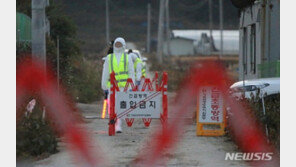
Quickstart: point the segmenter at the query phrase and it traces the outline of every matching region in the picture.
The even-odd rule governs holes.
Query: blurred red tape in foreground
[[[192,111],[195,111],[195,107],[194,102],[196,102],[197,93],[199,89],[205,86],[215,86],[222,92],[224,100],[231,109],[232,115],[229,119],[229,124],[234,140],[242,152],[274,152],[273,161],[264,161],[250,162],[254,166],[279,166],[279,158],[273,147],[268,144],[265,136],[260,127],[246,110],[250,110],[243,104],[231,98],[228,94],[228,89],[231,83],[226,71],[222,64],[218,62],[210,61],[197,64],[192,69],[181,85],[181,90],[178,92],[174,103],[171,102],[169,119],[165,122],[164,127],[154,132],[144,149],[139,151],[139,154],[132,162],[134,166],[152,166],[165,165],[168,160],[165,156],[167,152],[172,152],[172,149],[182,137],[183,131],[188,123],[187,118],[192,116]],[[94,155],[103,155],[101,154],[93,154],[87,144],[89,139],[85,130],[77,126],[76,119],[72,116],[71,111],[74,105],[63,94],[59,94],[55,86],[55,80],[51,72],[47,71],[48,77],[42,71],[43,67],[37,62],[26,61],[18,66],[17,71],[17,110],[25,103],[25,95],[37,95],[46,107],[55,123],[57,131],[66,136],[76,154],[76,158],[86,166],[95,166],[99,164],[103,164],[103,157],[94,157]]]
[[[46,106],[49,116],[53,121],[54,127],[59,134],[66,137],[65,139],[70,143],[70,149],[73,150],[77,164],[81,164],[81,166],[103,166],[103,157],[100,156],[104,154],[99,154],[90,149],[91,147],[87,144],[91,144],[90,140],[89,135],[81,126],[78,126],[78,119],[73,116],[73,110],[75,110],[75,105],[66,96],[66,95],[58,91],[56,84],[56,80],[52,72],[47,68],[47,76],[44,71],[45,69],[41,62],[37,61],[33,61],[30,59],[26,59],[17,65],[16,81],[16,85],[17,113],[18,117],[23,114],[22,111],[23,104],[27,103],[25,99],[29,96],[34,96],[34,98],[39,99],[42,105]]]
[[[165,155],[172,152],[172,148],[176,145],[179,139],[181,138],[187,124],[192,123],[187,121],[192,115],[192,111],[195,111],[195,104],[198,91],[205,86],[214,86],[220,90],[226,103],[231,109],[232,115],[229,119],[229,127],[234,140],[239,147],[240,151],[245,152],[262,152],[264,153],[273,152],[273,161],[253,161],[249,163],[254,166],[279,166],[279,158],[274,148],[268,144],[265,136],[260,127],[247,111],[249,108],[244,104],[230,97],[228,89],[232,82],[230,78],[227,76],[227,72],[221,62],[213,61],[205,61],[201,63],[196,63],[190,71],[190,74],[184,79],[176,96],[174,103],[171,103],[169,107],[171,113],[167,122],[164,128],[157,131],[150,137],[151,141],[143,149],[133,162],[136,165],[140,164],[144,166],[150,166],[165,165],[168,160]]]

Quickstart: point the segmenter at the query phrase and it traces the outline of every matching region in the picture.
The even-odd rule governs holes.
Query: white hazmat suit
[[[142,63],[138,63],[136,69],[135,73],[136,71],[135,79],[138,83],[139,82],[141,81],[142,73]],[[133,63],[135,63],[137,58],[139,57],[134,53],[133,52],[129,54],[129,55],[133,61]]]
[[[115,57],[117,61],[118,66],[120,61],[120,60],[125,50],[126,46],[125,40],[123,38],[119,37],[117,38],[116,38],[113,45],[113,49]],[[109,95],[110,93],[110,88],[107,87],[107,84],[110,77],[109,65],[109,61],[107,57],[106,56],[105,61],[103,67],[102,77],[101,86],[104,91],[109,91]],[[133,82],[135,81],[135,77],[134,66],[133,62],[130,56],[126,56],[128,57],[128,71],[129,79],[130,77],[133,81]],[[119,119],[117,119],[115,126],[115,131],[118,132],[122,132],[121,124],[121,120]],[[119,47],[115,47],[115,44],[118,42],[122,44],[122,47],[118,48]],[[124,89],[125,88],[120,88],[120,91],[123,91]],[[109,97],[108,95],[108,101],[109,99],[110,95]]]

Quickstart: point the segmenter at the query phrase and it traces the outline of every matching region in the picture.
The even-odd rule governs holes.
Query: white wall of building
[[[265,18],[262,6],[263,1],[257,1],[251,6],[241,9],[240,22],[240,26],[239,30],[240,34],[240,39],[239,66],[239,80],[248,79],[252,79],[260,77],[260,72],[257,66],[265,62],[270,62],[280,60],[280,2],[277,0],[268,0],[265,6]],[[255,32],[255,41],[253,40],[252,29],[254,29],[253,32]],[[253,63],[255,63],[255,71],[254,68]],[[265,32],[265,39],[263,37]]]
[[[260,16],[259,11],[260,13],[260,7],[257,3],[251,7],[246,8],[241,12],[240,23],[240,44],[239,65],[239,78],[240,80],[247,79],[251,79],[258,78],[258,72],[257,65],[261,63],[261,51],[260,47],[261,43],[261,31],[259,26]],[[252,44],[252,26],[256,28],[255,35],[255,52],[252,52],[253,49],[251,48]],[[252,63],[256,63],[255,66],[256,69],[254,70],[251,64]],[[255,56],[256,61],[252,60],[252,56]]]
[[[169,44],[170,51],[170,55],[174,56],[189,55],[194,55],[194,41],[189,39],[177,38],[172,38],[170,41],[170,46]],[[168,46],[166,41],[164,44],[163,51],[163,53],[166,55],[168,55]]]

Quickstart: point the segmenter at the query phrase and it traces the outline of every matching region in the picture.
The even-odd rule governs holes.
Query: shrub
[[[264,96],[265,111],[265,115],[263,114],[263,110],[262,99],[256,98],[252,98],[249,102],[250,105],[253,109],[255,117],[256,115],[257,120],[261,122],[263,126],[267,124],[268,134],[268,138],[271,143],[278,149],[280,148],[280,94],[274,94],[276,95],[272,95],[265,97]],[[266,129],[264,128],[263,128],[261,129]]]
[[[263,112],[263,105],[261,97],[260,99],[258,93],[257,96],[253,96],[250,100],[245,98],[241,99],[240,100],[245,107],[247,113],[248,111],[253,120],[254,118],[260,127],[261,124],[260,130],[261,129],[262,129],[264,134],[267,134],[267,138],[269,143],[274,146],[279,152],[280,148],[280,94],[271,95],[267,96],[264,97],[265,115]],[[226,130],[226,135],[229,137],[233,136],[232,135],[231,127],[227,127]],[[267,125],[267,129],[268,133],[266,133],[266,127]]]
[[[71,86],[72,90],[72,95],[75,96],[77,101],[79,102],[86,103],[90,103],[100,99],[103,96],[100,94],[103,94],[101,88],[100,89],[101,83],[101,67],[96,63],[91,61],[85,60],[81,61],[83,62],[77,62],[78,66],[74,68],[74,71],[73,86]]]
[[[36,106],[32,113],[27,116],[22,116],[17,123],[16,134],[16,153],[18,158],[25,157],[38,157],[42,155],[47,155],[52,154],[57,152],[57,143],[58,141],[56,136],[54,132],[50,126],[50,122],[46,119],[42,119],[42,110],[38,107]]]

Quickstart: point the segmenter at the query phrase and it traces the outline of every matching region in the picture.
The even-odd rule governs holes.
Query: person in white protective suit
[[[134,52],[133,53],[131,49],[129,49],[128,53],[132,60],[134,64],[135,75],[136,85],[139,86],[140,86],[142,74],[142,61],[141,63],[140,57],[138,57]]]
[[[113,46],[113,54],[108,54],[105,59],[105,61],[103,67],[101,86],[105,93],[111,92],[110,91],[110,85],[111,87],[110,80],[110,75],[114,70],[115,74],[116,80],[119,87],[120,91],[123,91],[126,83],[127,78],[131,78],[135,83],[135,78],[134,65],[132,60],[130,56],[126,53],[125,52],[126,44],[124,39],[120,37],[119,37],[115,39]],[[115,129],[116,133],[121,133],[122,131],[121,124],[121,120],[119,119],[118,118],[115,124]],[[109,98],[111,96],[108,96],[108,100]]]

